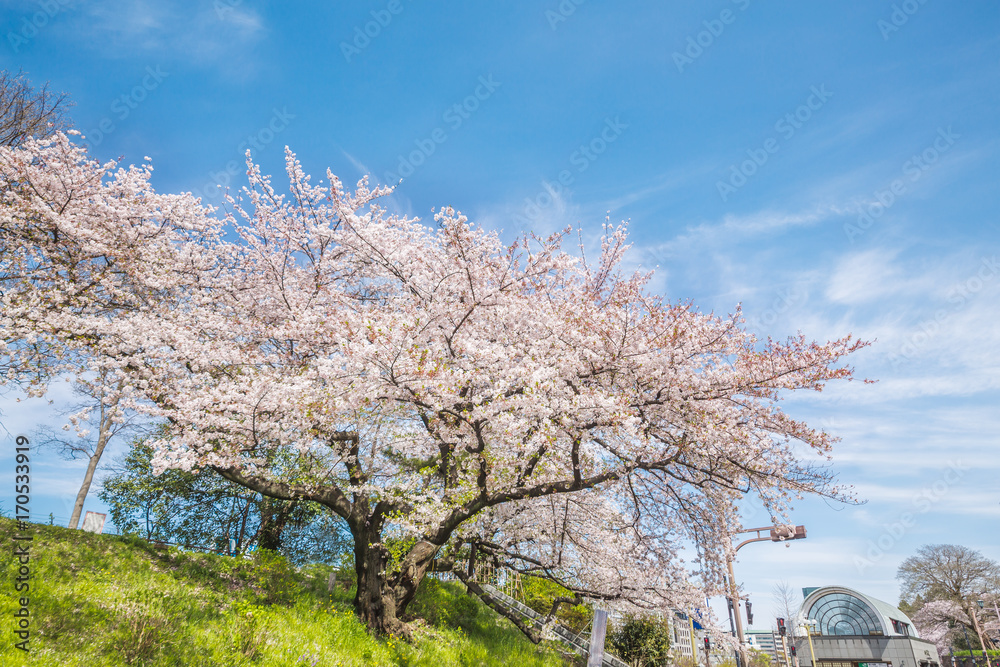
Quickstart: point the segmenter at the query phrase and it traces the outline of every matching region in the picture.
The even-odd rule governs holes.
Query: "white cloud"
[[[703,250],[707,247],[717,251],[722,248],[734,245],[747,238],[777,233],[789,229],[814,225],[838,213],[833,207],[795,212],[766,210],[747,215],[728,214],[716,222],[704,222],[689,228],[669,242],[646,247],[646,252],[654,258],[671,258],[675,256],[684,256],[692,250]]]
[[[825,295],[830,300],[837,303],[854,304],[869,302],[895,294],[907,283],[901,279],[901,272],[892,262],[898,251],[870,250],[851,254],[840,260],[830,279]]]
[[[254,70],[247,47],[264,35],[265,27],[259,14],[239,0],[210,3],[162,2],[152,3],[139,0],[125,0],[115,3],[91,3],[81,7],[90,25],[81,30],[79,22],[64,30],[63,39],[85,39],[89,46],[100,49],[106,57],[132,59],[144,54],[154,61],[158,58],[173,60],[179,56],[194,64],[221,66],[228,72],[247,76]]]

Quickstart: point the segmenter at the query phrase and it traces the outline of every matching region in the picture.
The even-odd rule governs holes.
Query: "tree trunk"
[[[90,458],[84,480],[79,490],[69,524],[69,529],[77,529],[85,500],[88,494],[95,472],[103,453],[109,439],[110,424],[102,420],[99,434],[97,447],[94,454]]]
[[[408,628],[397,618],[397,603],[395,594],[386,577],[386,569],[390,554],[380,543],[368,544],[366,540],[356,540],[355,545],[355,564],[357,579],[357,589],[354,601],[355,608],[360,618],[372,632],[379,635],[396,634],[409,635]]]
[[[396,573],[388,573],[389,552],[380,541],[371,540],[380,536],[362,530],[360,534],[355,534],[355,567],[358,581],[354,604],[359,617],[373,633],[410,636],[410,628],[399,618],[413,598],[436,553],[440,547],[425,540],[418,541],[405,556]]]
[[[277,551],[281,549],[283,531],[294,508],[294,503],[275,500],[265,497],[261,504],[261,528],[258,540],[258,547]]]
[[[413,599],[421,582],[429,568],[440,547],[425,540],[419,540],[410,550],[404,558],[398,574],[394,577],[393,586],[396,595],[397,613],[401,615],[405,612],[406,608]]]
[[[77,529],[86,497],[90,488],[96,468],[112,435],[113,423],[112,419],[118,405],[118,398],[114,398],[110,405],[105,405],[102,399],[100,405],[100,416],[98,440],[94,454],[90,458],[87,470],[76,500],[69,524],[69,529]],[[121,383],[117,388],[121,390]],[[103,392],[99,398],[103,399]]]

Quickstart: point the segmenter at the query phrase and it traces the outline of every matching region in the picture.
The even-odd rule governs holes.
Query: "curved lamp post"
[[[749,543],[766,541],[779,542],[806,538],[806,527],[799,525],[783,524],[749,529],[741,531],[737,534],[756,533],[756,537],[745,540],[735,547],[732,558],[727,555],[727,564],[729,577],[730,601],[735,612],[736,626],[739,645],[739,656],[742,667],[748,667],[749,663],[747,657],[744,641],[744,634],[739,612],[739,597],[733,569],[733,562],[737,551]]]

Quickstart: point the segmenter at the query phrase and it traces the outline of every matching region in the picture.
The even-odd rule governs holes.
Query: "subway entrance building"
[[[795,646],[796,660],[800,667],[940,667],[941,662],[935,644],[920,638],[911,621],[902,611],[890,604],[845,587],[803,588],[805,599],[794,628],[789,628],[790,644]]]

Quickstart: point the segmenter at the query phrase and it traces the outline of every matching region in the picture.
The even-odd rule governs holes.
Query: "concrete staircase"
[[[501,605],[520,616],[526,621],[535,627],[541,628],[543,619],[541,615],[517,600],[489,584],[481,584],[482,588],[495,600]],[[567,646],[578,655],[587,656],[589,651],[589,637],[578,635],[560,624],[556,623],[551,629],[557,639]],[[605,652],[602,666],[607,667],[630,667],[627,663],[610,654]]]

